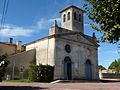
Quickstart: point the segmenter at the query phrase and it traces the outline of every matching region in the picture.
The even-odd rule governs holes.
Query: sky
[[[82,0],[9,0],[9,4],[8,9],[6,16],[4,27],[4,29],[1,29],[0,34],[0,41],[4,42],[8,42],[7,41],[9,37],[13,37],[14,39],[14,44],[17,40],[21,40],[23,43],[23,44],[36,40],[40,38],[48,35],[49,28],[52,26],[55,18],[58,22],[58,25],[61,26],[61,19],[60,14],[59,12],[64,8],[70,5],[75,5],[80,8],[83,9],[83,7],[84,1]],[[113,61],[116,59],[120,58],[120,54],[118,54],[117,44],[101,43],[99,43],[100,47],[98,49],[98,61],[100,65],[102,65],[107,68],[111,63]],[[87,23],[91,22],[87,16],[88,15],[84,14],[84,33],[91,36],[94,31],[96,33],[96,37],[98,38],[102,35],[98,32],[93,30],[92,29]],[[0,21],[1,19],[2,14],[3,2],[5,0],[0,0]]]

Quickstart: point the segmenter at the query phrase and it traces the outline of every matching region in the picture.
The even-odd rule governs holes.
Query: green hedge
[[[49,82],[53,81],[53,77],[54,73],[53,74],[54,70],[54,67],[49,65],[40,65],[42,64],[38,65],[31,64],[29,67],[29,72],[28,76],[29,74],[29,78],[31,81],[42,82]]]

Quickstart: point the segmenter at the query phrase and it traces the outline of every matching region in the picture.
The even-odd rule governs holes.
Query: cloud
[[[100,48],[98,48],[99,52],[99,54],[104,54],[102,53],[106,54],[104,53],[109,54],[118,54],[118,50],[103,50]]]
[[[48,30],[52,25],[53,27],[54,21],[56,19],[50,19],[42,18],[37,22],[36,23],[33,27],[34,28],[28,28],[20,27],[15,25],[11,25],[11,24],[4,25],[4,28],[0,30],[0,36],[5,37],[21,36],[25,36],[23,37],[34,35],[34,33],[42,32],[40,31],[43,30]],[[56,18],[57,22],[58,20],[58,25],[60,25],[61,19],[60,18]]]
[[[0,30],[0,34],[2,37],[6,37],[17,36],[29,36],[33,34],[34,32],[34,30],[33,29],[29,29],[25,28],[12,25],[5,25],[3,29]]]
[[[66,0],[66,2],[70,2],[72,0]]]
[[[114,51],[110,51],[114,54],[118,54],[120,52],[116,50]]]
[[[101,47],[98,47],[99,52],[101,49]]]
[[[87,23],[84,23],[85,28],[86,27],[90,27],[91,26]]]
[[[61,19],[59,18],[51,19],[42,18],[37,22],[37,26],[40,30],[45,29],[49,29],[52,25],[53,27],[54,21],[56,19],[58,23],[58,25],[60,25]]]

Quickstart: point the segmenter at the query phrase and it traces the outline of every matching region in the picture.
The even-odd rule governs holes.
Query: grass
[[[33,82],[28,79],[21,79],[19,80],[3,80],[3,82]]]

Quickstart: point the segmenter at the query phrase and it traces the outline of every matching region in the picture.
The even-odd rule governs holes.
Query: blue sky
[[[54,19],[57,19],[60,27],[60,16],[59,11],[60,11],[64,8],[70,5],[75,5],[81,8],[81,10],[84,3],[83,0],[10,0],[8,11],[6,17],[5,25],[4,26],[4,30],[1,30],[0,33],[0,41],[2,41],[6,42],[10,36],[14,38],[14,44],[16,40],[20,40],[24,43],[26,43],[40,38],[48,35],[48,31],[49,29],[53,24]],[[99,43],[100,45],[98,54],[99,60],[99,64],[101,64],[106,67],[108,67],[110,63],[114,60],[119,58],[120,56],[117,52],[117,46],[116,44],[114,45],[106,43]],[[92,28],[86,23],[91,22],[88,18],[87,15],[84,14],[84,28],[85,34],[86,34],[91,36],[93,32]],[[1,18],[3,3],[4,0],[0,0],[0,20]],[[95,31],[97,37],[100,37],[100,33]]]

